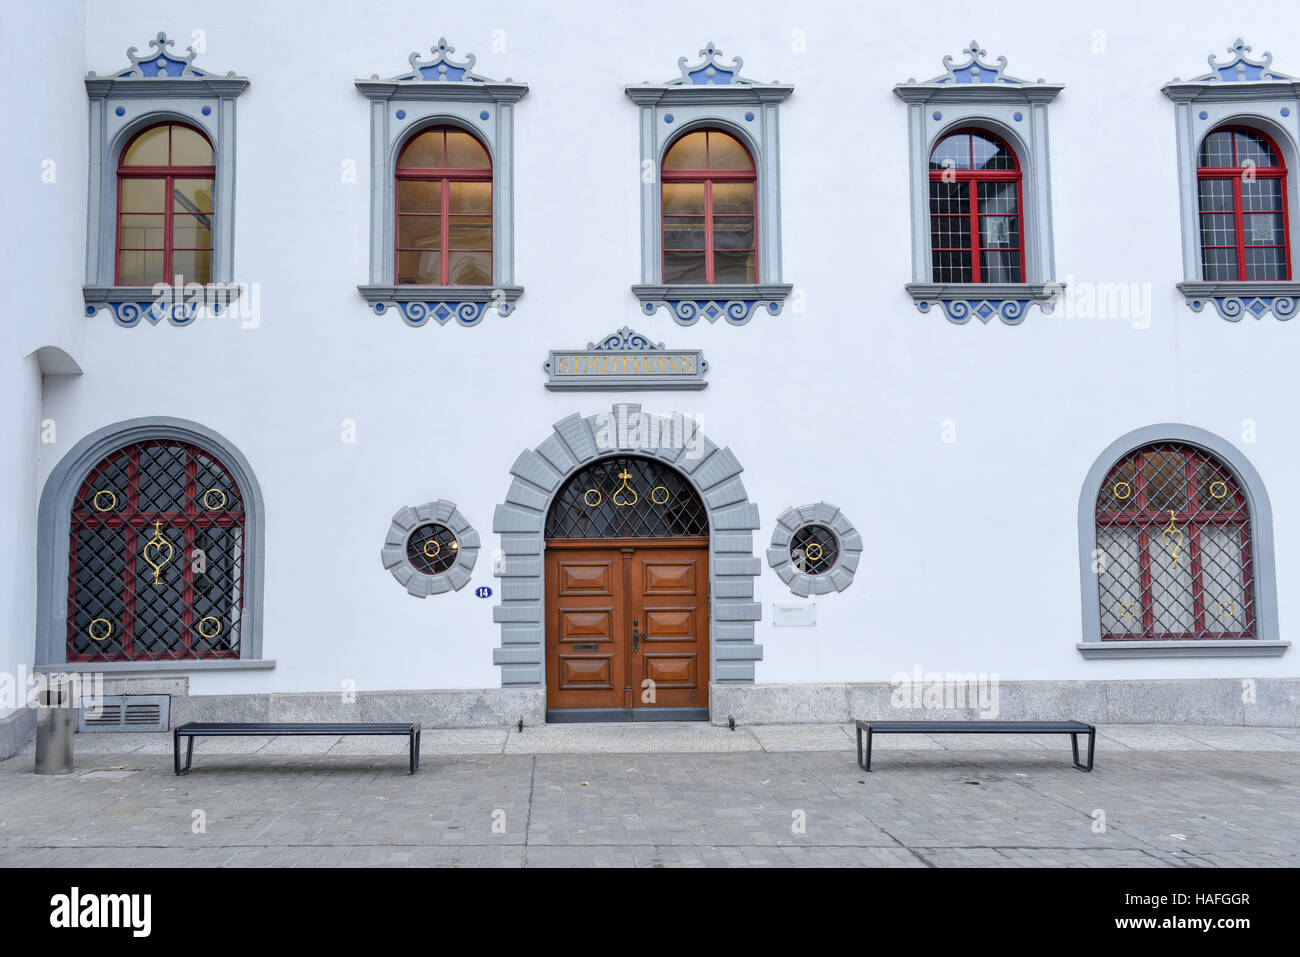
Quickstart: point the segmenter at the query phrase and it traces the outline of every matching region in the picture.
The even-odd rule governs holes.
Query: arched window
[[[492,167],[488,151],[476,137],[455,127],[435,127],[416,134],[403,146],[396,163],[396,282],[400,285],[487,286],[493,283],[492,242]]]
[[[1290,272],[1285,164],[1278,149],[1267,137],[1256,131],[1239,127],[1221,127],[1207,135],[1198,154],[1198,183],[1203,279],[1209,281],[1264,280],[1289,280]]]
[[[1096,544],[1093,566],[1099,586],[1101,640],[1216,639],[1257,638],[1251,519],[1246,491],[1234,473],[1222,461],[1202,449],[1179,443],[1148,444],[1124,456],[1106,475],[1096,503]]]
[[[936,283],[1022,283],[1025,275],[1020,167],[1014,152],[1001,138],[982,130],[964,130],[942,137],[932,150],[929,163],[932,281]]]
[[[634,456],[618,456],[597,461],[576,473],[555,497],[546,521],[545,534],[548,539],[573,539],[703,537],[709,534],[708,511],[693,486],[674,469],[656,460]]]
[[[149,440],[129,444],[107,455],[92,468],[73,501],[70,528],[65,652],[68,661],[153,660],[239,658],[245,596],[245,498],[230,469],[211,453],[185,441]]]
[[[690,283],[725,284],[758,282],[758,265],[756,218],[756,174],[753,158],[738,138],[717,129],[690,131],[676,140],[667,150],[662,165],[662,190],[663,282],[667,284]]]
[[[141,131],[124,147],[118,163],[118,212],[116,284],[127,286],[159,283],[210,283],[213,240],[213,187],[215,172],[212,143],[199,131],[181,123],[162,123]]]

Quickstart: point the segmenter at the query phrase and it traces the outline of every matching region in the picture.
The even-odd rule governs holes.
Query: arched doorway
[[[687,479],[667,463],[644,456],[618,455],[592,461],[571,475],[552,500],[545,524],[545,648],[548,721],[707,720],[710,670],[709,571],[709,521],[703,499]]]

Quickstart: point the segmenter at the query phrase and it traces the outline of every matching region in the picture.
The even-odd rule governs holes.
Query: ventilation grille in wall
[[[104,696],[102,703],[102,709],[98,714],[90,713],[83,707],[78,716],[78,732],[148,732],[168,730],[170,695],[129,695],[125,696]]]

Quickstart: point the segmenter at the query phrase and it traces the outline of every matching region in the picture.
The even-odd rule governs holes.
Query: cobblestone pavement
[[[722,729],[684,725],[610,728],[559,726],[512,731],[426,731],[420,772],[408,777],[398,749],[379,739],[279,739],[250,754],[237,740],[198,742],[193,774],[174,777],[167,735],[78,735],[76,772],[62,776],[33,775],[31,748],[0,764],[0,866],[585,866],[874,865],[901,866],[1300,866],[1300,731],[1278,729],[1107,728],[1099,738],[1096,771],[1087,775],[1070,767],[1067,737],[878,738],[873,773],[855,767],[850,730],[841,726]]]

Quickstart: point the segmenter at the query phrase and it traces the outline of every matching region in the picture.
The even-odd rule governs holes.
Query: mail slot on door
[[[574,652],[595,651],[599,650],[598,642],[577,642],[572,645]]]

